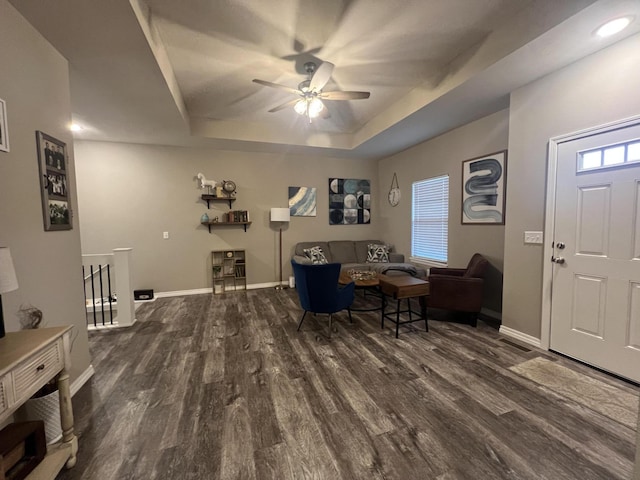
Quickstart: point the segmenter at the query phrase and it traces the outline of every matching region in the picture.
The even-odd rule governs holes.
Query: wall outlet
[[[525,231],[524,234],[524,243],[527,244],[542,244],[543,242],[543,232],[539,231]]]
[[[163,239],[169,239],[169,232],[163,232]]]

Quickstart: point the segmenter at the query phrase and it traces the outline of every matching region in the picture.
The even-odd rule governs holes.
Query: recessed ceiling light
[[[628,16],[624,16],[610,21],[606,23],[597,29],[596,34],[601,37],[607,37],[615,34],[621,31],[629,25],[632,21],[632,17]]]
[[[78,132],[84,129],[83,128],[83,127],[78,124],[74,123],[73,122],[70,126],[70,130],[74,132]]]

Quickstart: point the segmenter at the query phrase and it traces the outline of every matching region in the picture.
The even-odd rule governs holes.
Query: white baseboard
[[[134,318],[133,322],[131,324],[123,325],[118,324],[117,318],[113,320],[113,324],[98,325],[94,325],[90,323],[87,324],[87,331],[101,331],[122,328],[127,328],[132,326],[136,323],[137,319]]]
[[[202,288],[200,289],[185,290],[175,291],[161,292],[157,292],[153,295],[157,298],[162,298],[180,296],[194,295],[205,294],[212,294],[212,288]]]
[[[89,313],[97,312],[101,312],[102,310],[99,305],[95,306],[87,305],[86,308],[86,312]],[[147,300],[134,300],[134,310],[137,310],[141,304],[155,301],[155,298]],[[111,305],[111,310],[113,314],[117,314],[117,302],[113,302]],[[105,308],[105,313],[109,311],[108,303],[104,305],[108,305]]]
[[[145,303],[154,302],[155,300],[155,296],[154,298],[146,300],[134,300],[134,311],[138,309],[141,305]]]
[[[501,325],[499,329],[499,333],[516,339],[522,342],[529,344],[538,348],[542,348],[540,339],[516,330],[510,328],[503,325]]]
[[[88,380],[94,375],[95,371],[91,363],[88,368],[71,384],[70,389],[71,396],[73,397]]]
[[[176,291],[158,292],[154,294],[155,298],[163,298],[181,296],[195,295],[208,294],[212,294],[212,288],[203,288],[199,289],[185,290]],[[268,283],[252,284],[247,285],[247,290],[259,289],[268,288],[273,288],[277,286],[280,282],[266,282]],[[282,285],[288,286],[288,282],[283,281]],[[242,289],[237,290],[242,292]]]
[[[247,286],[247,290],[255,289],[274,288],[279,285],[283,286],[288,287],[289,284],[288,281],[283,281],[282,283],[278,282],[270,282],[258,284],[252,284]]]

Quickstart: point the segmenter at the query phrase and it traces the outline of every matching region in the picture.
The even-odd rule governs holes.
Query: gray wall
[[[152,288],[159,292],[205,288],[211,286],[209,263],[211,249],[246,248],[248,257],[248,283],[257,285],[276,281],[278,277],[277,248],[277,230],[268,221],[270,207],[287,206],[287,186],[312,186],[318,189],[317,217],[293,217],[283,233],[284,278],[290,274],[288,259],[296,241],[350,239],[380,239],[394,244],[397,250],[409,257],[411,244],[411,182],[443,173],[449,173],[452,204],[450,214],[450,265],[463,267],[474,252],[479,251],[486,255],[494,266],[489,281],[486,307],[495,312],[501,311],[501,280],[504,226],[464,226],[460,225],[461,162],[466,159],[507,148],[508,112],[502,111],[453,131],[380,162],[331,158],[288,156],[188,148],[79,141],[75,142],[83,253],[105,253],[116,247],[130,246],[134,248],[134,283],[137,288]],[[365,178],[372,180],[373,195],[372,224],[364,226],[330,226],[328,222],[328,177]],[[239,226],[212,230],[211,235],[198,221],[203,212],[207,212],[211,218],[228,208],[218,203],[207,210],[194,176],[201,171],[208,178],[234,180],[239,188],[233,209],[249,209],[253,223],[245,233]],[[389,207],[386,197],[394,170],[398,173],[403,195],[400,205],[395,208]],[[163,231],[169,231],[170,240],[162,240]]]
[[[65,142],[71,159],[68,170],[73,209],[77,212],[74,179],[72,138],[68,129],[71,117],[68,69],[67,61],[45,41],[7,1],[0,0],[0,62],[2,73],[0,77],[0,97],[7,102],[10,146],[10,153],[0,152],[0,245],[10,247],[20,288],[2,296],[7,331],[20,330],[20,324],[16,314],[21,305],[32,305],[42,309],[46,326],[75,324],[71,377],[73,382],[90,364],[85,320],[82,284],[80,239],[77,216],[70,231],[44,232],[35,134],[35,130],[41,130]]]
[[[505,226],[499,225],[461,225],[462,161],[478,156],[506,149],[508,140],[508,111],[504,110],[471,123],[416,146],[379,162],[380,216],[381,236],[409,255],[411,250],[412,183],[420,180],[445,174],[449,174],[449,265],[453,267],[464,267],[475,252],[479,252],[486,256],[493,266],[487,278],[485,308],[499,313],[501,309],[503,255]],[[396,171],[402,194],[399,206],[391,207],[385,199]]]
[[[135,288],[152,288],[157,292],[199,289],[211,286],[210,251],[227,248],[247,249],[247,282],[254,285],[274,282],[278,279],[277,228],[269,222],[269,210],[273,207],[288,207],[288,186],[317,187],[317,217],[293,217],[283,232],[283,278],[287,279],[291,271],[289,260],[295,243],[301,241],[375,238],[379,229],[377,207],[372,208],[373,220],[370,225],[328,226],[328,177],[362,178],[371,180],[374,198],[379,195],[376,163],[369,161],[226,151],[201,148],[187,148],[84,141],[75,143],[83,253],[106,253],[117,247],[133,247]],[[229,209],[226,204],[212,204],[208,211],[195,175],[201,171],[209,179],[234,181],[237,186],[237,198],[232,209],[249,210],[252,222],[246,233],[238,226],[213,229],[211,233],[198,222],[205,211],[212,218]],[[168,241],[162,238],[163,231],[169,231]]]
[[[505,235],[504,294],[503,325],[539,338],[541,329],[542,275],[543,263],[542,246],[523,245],[524,230],[544,230],[546,175],[548,140],[552,137],[635,115],[640,114],[640,96],[638,92],[638,80],[640,76],[640,35],[636,35],[513,92],[511,96],[509,151],[509,173],[507,197],[507,223]],[[545,232],[545,241],[551,241],[552,232]]]

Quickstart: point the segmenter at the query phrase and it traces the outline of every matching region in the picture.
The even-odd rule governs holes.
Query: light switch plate
[[[169,239],[169,232],[163,232],[163,239]]]
[[[543,232],[541,231],[525,231],[524,234],[524,243],[527,244],[542,244],[543,242]]]

